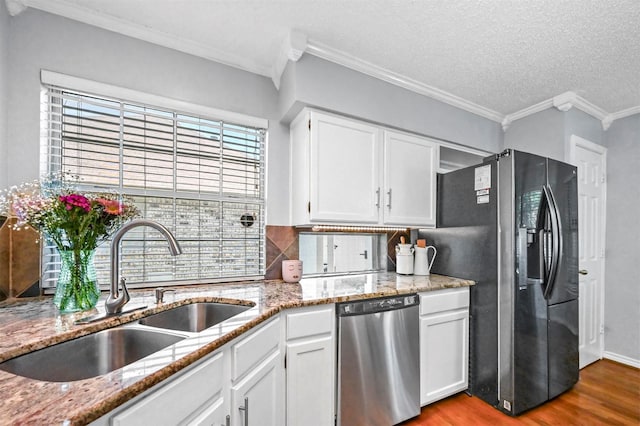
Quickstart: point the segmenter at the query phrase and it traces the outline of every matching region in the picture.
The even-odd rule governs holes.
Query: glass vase
[[[91,309],[95,307],[100,296],[100,291],[98,285],[96,272],[94,262],[95,249],[89,250],[59,250],[61,261],[61,267],[59,276],[53,301],[56,307],[62,312],[76,312]]]

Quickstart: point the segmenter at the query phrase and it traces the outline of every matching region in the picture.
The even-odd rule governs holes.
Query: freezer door
[[[553,305],[578,298],[578,211],[577,188],[577,175],[576,168],[568,164],[548,159],[548,188],[554,199],[557,207],[561,244],[560,260],[556,271],[554,283],[548,283],[552,286],[547,296],[548,304]]]
[[[548,311],[549,319],[548,331],[549,351],[549,400],[569,389],[578,381],[579,375],[578,334],[578,300],[572,300],[567,302],[550,306]]]

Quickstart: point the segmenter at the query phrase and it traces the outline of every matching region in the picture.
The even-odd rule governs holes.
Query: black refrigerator
[[[437,248],[438,254],[432,267],[434,273],[476,280],[476,285],[470,288],[470,323],[469,392],[508,414],[517,415],[555,397],[570,388],[578,381],[579,371],[578,348],[578,222],[577,173],[575,167],[558,161],[515,150],[507,150],[500,154],[485,158],[484,163],[437,176],[437,228],[419,230],[418,236]]]

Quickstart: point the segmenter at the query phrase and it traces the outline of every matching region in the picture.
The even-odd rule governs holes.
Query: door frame
[[[598,327],[601,335],[600,346],[600,359],[604,358],[605,348],[604,317],[605,313],[604,304],[605,306],[605,290],[606,284],[605,279],[606,259],[605,255],[606,251],[606,223],[607,189],[607,148],[576,135],[572,134],[569,141],[568,150],[565,154],[565,159],[572,165],[577,166],[576,161],[576,152],[578,148],[589,150],[602,156],[603,162],[603,167],[602,171],[604,176],[602,200],[603,204],[602,214],[600,226],[603,245],[601,257],[602,261],[602,265],[599,279],[602,284],[600,290],[600,308],[599,306],[600,315]]]

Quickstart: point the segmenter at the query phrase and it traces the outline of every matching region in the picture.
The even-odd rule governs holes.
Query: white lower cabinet
[[[157,426],[193,425],[212,426],[280,426],[284,424],[284,372],[281,346],[282,338],[280,317],[276,317],[262,324],[191,366],[152,388],[119,408],[95,421],[94,425],[134,426],[146,424]]]
[[[221,397],[212,403],[200,413],[191,421],[187,424],[195,426],[226,426],[230,424],[230,419],[229,410],[225,398]]]
[[[335,316],[334,305],[323,305],[323,306],[303,308],[285,311],[286,324],[286,426],[331,426],[335,425],[336,354],[335,331]]]
[[[111,415],[111,424],[119,426],[147,424],[159,425],[202,424],[224,425],[224,417],[221,412],[212,411],[210,407],[216,407],[221,411],[226,411],[225,402],[225,390],[228,386],[225,382],[225,351],[219,351],[207,357],[170,380],[154,387],[136,399],[124,409],[120,409],[115,415]],[[96,424],[107,424],[108,419],[102,418]],[[203,424],[204,417],[208,418],[207,422]]]
[[[469,288],[458,288],[424,293],[420,293],[420,402],[423,406],[464,390],[468,388],[469,294]]]
[[[275,352],[259,366],[251,371],[240,381],[231,388],[231,397],[232,417],[237,419],[230,424],[240,426],[280,426],[284,424],[284,407],[282,395],[282,366],[280,351]]]
[[[336,376],[336,329],[335,304],[284,310],[280,315],[265,322],[162,383],[155,386],[126,404],[97,420],[93,424],[121,426],[146,424],[161,425],[251,426],[333,426],[335,422]],[[420,401],[422,406],[466,389],[468,384],[469,288],[459,288],[420,293]]]

